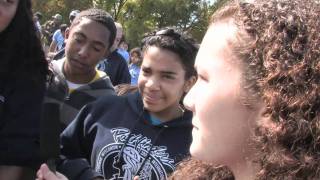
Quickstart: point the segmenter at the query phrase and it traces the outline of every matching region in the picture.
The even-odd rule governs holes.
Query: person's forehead
[[[89,26],[90,28],[94,30],[107,31],[109,32],[109,29],[107,27],[100,23],[91,19],[83,17],[83,19],[82,17],[78,25],[85,26]]]
[[[139,53],[137,52],[132,52],[131,55],[134,56],[139,56]]]
[[[169,50],[160,48],[155,46],[151,46],[145,51],[144,52],[144,58],[148,60],[145,64],[152,64],[156,62],[160,64],[165,65],[173,66],[173,64],[180,66],[180,65],[182,66],[181,60],[178,54],[175,53]]]
[[[196,69],[199,71],[207,69],[210,73],[210,68],[215,67],[221,67],[225,62],[229,62],[230,64],[234,64],[235,55],[233,52],[233,48],[231,44],[235,42],[236,38],[237,29],[234,24],[222,23],[217,23],[210,26],[209,27],[204,37],[199,50],[195,63]]]
[[[85,35],[89,37],[94,41],[100,42],[106,45],[107,46],[109,42],[108,39],[109,35],[110,37],[110,32],[108,28],[98,22],[95,21],[87,18],[82,18],[79,23],[79,24],[74,27],[75,28],[74,32],[80,32],[85,33]]]

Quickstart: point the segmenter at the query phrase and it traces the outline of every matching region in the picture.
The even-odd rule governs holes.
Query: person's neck
[[[231,167],[233,173],[236,180],[254,180],[257,172],[257,168],[253,162],[252,164],[252,160],[248,158],[240,162],[233,164],[235,165]]]
[[[163,122],[167,122],[179,117],[181,117],[183,115],[184,111],[180,105],[178,105],[174,108],[170,108],[162,111],[156,112],[149,112],[150,114],[151,115],[159,119]]]
[[[92,81],[94,78],[96,74],[96,71],[94,70],[86,74],[76,74],[71,71],[66,62],[63,67],[63,73],[66,79],[67,80],[73,83],[78,84],[86,84]]]
[[[256,179],[256,175],[259,170],[259,164],[254,162],[256,154],[258,153],[256,147],[254,146],[254,142],[252,142],[253,131],[250,131],[250,135],[245,144],[248,144],[241,149],[238,150],[242,152],[241,153],[237,158],[232,161],[233,163],[229,166],[231,169],[234,175],[236,180],[252,180]],[[263,114],[265,108],[264,104],[259,104],[259,107],[257,104],[257,109],[249,114],[247,118],[250,123],[249,126],[250,129],[255,129],[258,119],[262,118],[262,112]]]

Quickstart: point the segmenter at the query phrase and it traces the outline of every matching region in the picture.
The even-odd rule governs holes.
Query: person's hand
[[[40,168],[37,172],[37,179],[35,180],[68,180],[65,176],[57,172],[56,173],[56,174],[51,171],[50,170],[46,164],[42,164]]]
[[[139,180],[139,176],[136,176],[132,179],[135,180]]]

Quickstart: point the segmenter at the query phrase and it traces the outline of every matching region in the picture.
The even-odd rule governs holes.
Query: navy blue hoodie
[[[107,179],[133,179],[134,175],[139,175],[141,179],[165,179],[174,169],[176,164],[184,158],[189,155],[189,149],[192,139],[191,133],[192,129],[191,119],[193,114],[189,111],[185,111],[183,116],[158,125],[151,125],[147,119],[149,115],[147,111],[143,109],[143,104],[139,92],[125,96],[108,96],[104,97],[99,100],[84,107],[78,115],[76,119],[71,123],[61,136],[62,151],[61,152],[65,159],[57,168],[70,179],[89,179],[100,175]]]

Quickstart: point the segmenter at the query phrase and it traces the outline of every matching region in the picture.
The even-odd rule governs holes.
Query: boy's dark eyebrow
[[[86,37],[83,33],[79,32],[74,32],[74,34],[80,36],[84,38],[86,38]]]
[[[169,75],[176,75],[177,73],[176,72],[168,71],[162,71],[159,73]],[[151,70],[151,68],[150,67],[142,66],[141,68],[144,70]]]
[[[104,47],[105,47],[107,46],[103,43],[99,41],[93,41],[94,44]],[[84,33],[80,32],[74,32],[75,35],[78,35],[82,37],[83,38],[87,38],[87,37]]]
[[[172,75],[176,75],[177,73],[176,72],[168,71],[161,71],[162,74]]]

